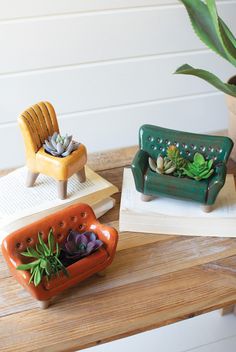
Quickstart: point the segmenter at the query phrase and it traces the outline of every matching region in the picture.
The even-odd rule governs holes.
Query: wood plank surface
[[[94,276],[56,297],[51,307],[44,311],[39,309],[36,303],[10,275],[1,255],[0,258],[0,351],[53,351],[74,351],[158,327],[236,303],[236,239],[220,238],[173,236],[122,232],[120,236],[116,256],[112,265],[108,268],[106,277],[102,278]],[[90,157],[90,163],[98,169],[101,175],[121,189],[123,166],[129,164],[137,147],[132,147],[119,151],[97,154]],[[102,217],[101,221],[110,224],[118,229],[118,223],[120,192],[114,196],[117,200],[116,207]],[[236,174],[236,164],[229,162],[229,172]]]

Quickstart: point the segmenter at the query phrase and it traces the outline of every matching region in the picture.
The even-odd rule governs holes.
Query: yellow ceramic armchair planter
[[[57,157],[50,154],[45,151],[43,145],[45,141],[56,132],[59,132],[59,127],[55,111],[52,105],[48,102],[41,102],[30,107],[19,116],[18,120],[24,140],[26,156],[26,162],[28,169],[28,174],[26,183],[27,187],[33,186],[37,178],[40,173],[52,177],[57,181],[58,189],[58,197],[61,199],[65,199],[67,195],[67,181],[73,174],[77,174],[79,181],[83,183],[86,179],[84,167],[87,161],[87,154],[85,146],[80,143],[77,149],[67,156],[63,157]]]

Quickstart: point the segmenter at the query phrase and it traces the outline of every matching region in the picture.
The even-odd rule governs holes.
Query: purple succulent
[[[62,246],[63,257],[65,262],[68,266],[68,263],[74,262],[84,257],[89,255],[93,252],[95,251],[103,245],[103,242],[97,238],[96,234],[94,232],[90,232],[88,231],[83,233],[79,233],[76,231],[71,230],[68,235],[63,247]]]

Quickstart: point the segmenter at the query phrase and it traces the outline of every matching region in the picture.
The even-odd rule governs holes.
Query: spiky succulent
[[[151,158],[148,159],[150,168],[155,172],[156,172],[159,174],[170,174],[174,172],[176,168],[176,167],[171,160],[170,160],[166,157],[159,155],[156,162]]]
[[[96,234],[93,232],[88,231],[83,233],[80,233],[76,231],[71,230],[68,235],[66,240],[62,248],[61,256],[60,257],[65,266],[67,266],[80,259],[89,255],[93,252],[100,248],[103,244],[103,242],[97,238]]]
[[[213,174],[214,170],[212,167],[213,165],[213,159],[209,160],[210,161],[205,160],[204,156],[200,153],[195,153],[193,161],[186,164],[186,165],[183,169],[183,175],[185,175],[198,181],[202,179],[206,179],[210,177]]]
[[[191,20],[192,26],[196,34],[205,45],[230,63],[231,63],[234,68],[236,67],[236,38],[229,28],[218,14],[215,0],[180,0],[185,7]],[[179,74],[194,75],[206,81],[221,91],[229,95],[236,97],[236,86],[232,83],[225,83],[212,73],[205,70],[195,68],[185,63],[183,66],[179,67],[175,73]]]
[[[179,171],[186,165],[187,161],[187,160],[182,157],[181,157],[179,149],[174,145],[170,145],[167,149],[167,155],[168,159],[172,161],[176,167],[176,170]]]
[[[44,141],[46,142],[43,144],[44,150],[51,154],[52,155],[58,157],[65,157],[69,155],[75,150],[79,147],[79,143],[72,140],[72,136],[68,136],[67,133],[65,136],[61,136],[59,132],[53,132],[55,133],[47,138],[49,139]]]
[[[50,229],[48,237],[48,245],[44,242],[40,233],[39,232],[38,237],[39,243],[36,244],[36,249],[28,246],[26,252],[22,252],[21,255],[27,257],[36,259],[28,263],[17,266],[16,270],[23,270],[30,271],[31,277],[29,283],[33,282],[35,286],[39,285],[44,275],[48,280],[52,277],[57,275],[58,276],[60,271],[61,271],[68,276],[68,273],[66,269],[59,259],[60,250],[57,242],[55,246],[54,234],[52,229]]]

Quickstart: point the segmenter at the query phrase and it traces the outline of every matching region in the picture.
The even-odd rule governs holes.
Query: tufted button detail
[[[206,147],[204,146],[200,146],[200,149],[203,153],[206,149]]]

